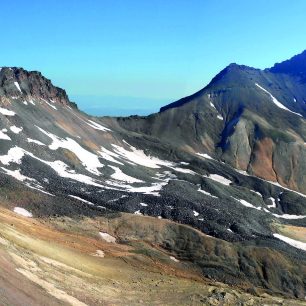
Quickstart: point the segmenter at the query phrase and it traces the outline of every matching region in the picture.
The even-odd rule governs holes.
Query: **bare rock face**
[[[1,69],[0,74],[0,96],[6,98],[11,98],[16,99],[20,98],[31,99],[43,99],[64,105],[69,105],[71,104],[65,90],[54,86],[49,79],[45,78],[40,72],[34,71],[27,71],[21,68],[5,68],[7,67]]]

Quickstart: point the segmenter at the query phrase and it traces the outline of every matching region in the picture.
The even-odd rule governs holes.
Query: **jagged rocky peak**
[[[296,55],[290,59],[274,65],[272,68],[268,69],[270,71],[274,73],[283,73],[301,76],[306,78],[306,50],[300,54]]]
[[[0,71],[0,96],[1,100],[6,99],[24,99],[35,100],[44,99],[50,101],[54,103],[58,103],[66,105],[75,106],[69,99],[66,91],[53,85],[51,81],[43,76],[40,72],[36,71],[27,71],[22,68],[10,67],[2,67]]]

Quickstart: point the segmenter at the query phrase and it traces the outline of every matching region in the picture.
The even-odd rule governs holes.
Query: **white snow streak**
[[[206,178],[208,178],[225,185],[229,186],[229,185],[233,182],[228,179],[220,175],[216,174],[210,174],[207,176],[203,176]]]
[[[68,196],[76,199],[80,201],[90,205],[92,206],[95,205],[91,202],[81,198],[77,196],[71,195]]]
[[[293,239],[279,234],[273,234],[274,237],[285,242],[286,243],[296,248],[306,251],[306,243],[296,240]]]
[[[88,120],[88,122],[84,121],[86,124],[97,130],[100,130],[105,132],[107,131],[111,131],[111,129],[105,127],[91,120]]]
[[[19,83],[16,81],[15,80],[14,84],[18,90],[22,93]]]
[[[40,141],[29,138],[27,138],[27,142],[32,143],[34,143],[38,145],[44,146],[46,145],[41,142]]]
[[[196,153],[196,155],[200,156],[206,159],[215,160],[214,158],[213,158],[209,155],[205,153]]]
[[[259,84],[255,83],[256,86],[268,94],[272,100],[274,104],[280,108],[295,114],[299,116],[303,116],[300,114],[292,111],[286,107],[281,103],[268,91],[261,86]]]
[[[200,187],[198,190],[198,192],[200,192],[206,195],[214,198],[219,198],[206,191],[201,189]]]

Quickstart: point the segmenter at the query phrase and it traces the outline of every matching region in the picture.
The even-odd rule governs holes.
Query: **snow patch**
[[[49,166],[60,176],[65,178],[69,178],[80,182],[85,184],[92,185],[98,187],[105,187],[100,184],[96,183],[94,179],[88,176],[82,174],[78,174],[73,170],[68,170],[68,165],[61,161],[57,160],[53,162],[46,161],[37,157],[31,153],[23,149],[18,147],[14,147],[9,150],[7,155],[0,156],[0,162],[5,165],[9,165],[12,162],[20,164],[22,158],[25,154],[32,157]]]
[[[10,165],[8,164],[13,163],[20,164],[25,151],[21,148],[16,146],[8,150],[8,152],[7,155],[4,155],[0,156],[0,162],[5,165]]]
[[[19,181],[23,181],[22,182],[27,180],[31,181],[35,181],[36,183],[36,180],[32,178],[30,178],[21,174],[20,171],[20,169],[14,170],[10,170],[3,167],[0,168],[6,173],[6,174],[11,176]]]
[[[214,198],[219,198],[206,191],[201,189],[200,187],[198,190],[198,192],[200,192],[206,195]]]
[[[239,202],[244,206],[249,208],[253,208],[259,210],[261,210],[261,207],[257,207],[250,203],[242,199],[237,199],[233,197],[232,198]]]
[[[271,205],[267,205],[268,208],[276,208],[276,202],[274,198],[273,197],[269,197],[271,198],[267,198],[272,201],[272,204]]]
[[[93,254],[93,256],[104,258],[105,256],[105,255],[104,251],[100,250],[96,250],[96,253]]]
[[[18,90],[22,93],[19,83],[16,81],[15,80],[14,84]]]
[[[116,163],[121,165],[125,165],[123,163],[116,160],[115,158],[119,158],[121,157],[117,154],[101,146],[102,151],[98,152],[102,158],[111,162]]]
[[[46,100],[42,98],[40,99],[42,100],[55,110],[57,110],[57,108]]]
[[[273,234],[274,237],[296,248],[306,251],[306,243],[296,240],[293,239],[279,234]]]
[[[15,207],[14,210],[14,212],[22,216],[26,217],[31,218],[33,217],[32,213],[23,208],[19,207]]]
[[[261,193],[257,191],[253,190],[249,190],[252,192],[260,196],[261,197],[263,197]]]
[[[211,174],[207,176],[202,176],[210,179],[211,179],[224,185],[225,185],[229,186],[232,182],[232,181],[220,175],[216,174]]]
[[[45,146],[45,144],[37,140],[31,139],[32,138],[27,138],[27,142],[30,143],[34,143],[38,145]]]
[[[6,116],[14,116],[15,114],[15,112],[9,110],[4,108],[0,107],[0,113]]]
[[[277,218],[281,218],[291,220],[303,219],[306,218],[306,216],[304,215],[299,215],[283,214],[282,215],[276,214],[271,214]]]
[[[211,102],[210,101],[210,106],[216,110],[217,110],[213,103]]]
[[[23,130],[23,128],[19,128],[16,126],[11,126],[10,129],[13,133],[18,134]]]
[[[217,119],[221,120],[225,120],[224,119],[221,115],[217,115]]]
[[[86,124],[97,130],[100,130],[105,132],[107,131],[111,131],[111,129],[105,127],[91,120],[88,120],[88,122],[84,121]]]
[[[214,160],[214,158],[213,158],[209,155],[205,153],[196,153],[196,155],[200,156],[206,159]]]
[[[168,167],[178,172],[184,173],[187,174],[195,175],[197,173],[189,169],[178,167]]]
[[[175,262],[179,262],[180,261],[173,256],[170,256],[170,259]]]
[[[109,167],[113,169],[116,172],[111,175],[111,176],[113,179],[130,183],[139,183],[143,182],[143,181],[130,176],[123,173],[122,170],[117,167],[108,165],[110,166]]]
[[[81,198],[77,196],[71,195],[68,196],[71,197],[85,203],[90,205],[92,206],[95,205],[91,202]]]
[[[117,154],[122,158],[131,162],[134,164],[136,164],[150,168],[160,168],[160,166],[173,166],[173,163],[166,161],[161,160],[155,157],[149,156],[145,154],[143,150],[139,150],[125,142],[129,147],[129,151],[124,148],[120,146],[113,144],[112,145],[116,154]]]
[[[193,210],[193,213],[195,217],[199,216],[199,213],[197,211]]]
[[[0,139],[5,140],[11,140],[11,138],[5,133],[7,133],[7,129],[3,129],[1,130],[0,131]]]
[[[107,242],[112,243],[116,243],[116,238],[112,236],[105,232],[99,232],[100,237]]]

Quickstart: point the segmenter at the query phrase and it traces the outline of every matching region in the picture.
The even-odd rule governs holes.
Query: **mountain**
[[[275,64],[272,68],[266,70],[273,73],[290,74],[288,75],[294,76],[298,78],[303,82],[305,82],[306,80],[306,72],[305,74],[306,68],[306,50],[300,54],[293,57],[289,60],[285,61],[284,62]]]
[[[245,303],[253,299],[253,305],[275,302],[275,298],[292,305],[302,305],[306,292],[306,242],[305,237],[306,215],[306,112],[305,53],[265,70],[232,64],[221,71],[208,85],[198,92],[162,108],[159,113],[144,117],[94,117],[81,112],[62,89],[56,87],[38,72],[29,72],[19,68],[2,68],[0,72],[0,255],[0,267],[6,272],[0,282],[3,293],[1,304],[22,305],[13,297],[18,296],[29,305],[70,303],[79,305],[120,304],[143,304],[155,300],[169,305],[174,298],[178,302],[213,305],[220,300],[229,304]],[[151,290],[152,282],[157,288],[165,291]],[[119,294],[123,287],[126,293],[124,297]],[[72,284],[79,285],[71,291]]]
[[[291,189],[301,192],[306,193],[305,161],[306,109],[306,86],[301,75],[278,73],[273,69],[263,71],[245,66],[231,64],[222,71],[211,81],[209,85],[193,95],[161,108],[160,113],[152,115],[147,118],[139,118],[135,127],[135,120],[118,119],[120,125],[127,129],[140,132],[166,141],[184,150],[194,154],[199,152],[210,154],[220,160],[236,168],[269,181],[273,181]],[[297,62],[294,57],[293,62]]]

